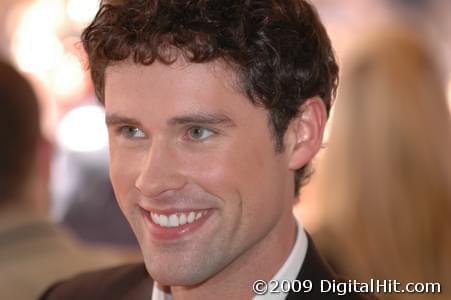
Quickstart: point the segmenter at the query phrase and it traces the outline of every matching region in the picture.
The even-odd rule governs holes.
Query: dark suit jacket
[[[56,284],[50,287],[39,299],[44,300],[146,300],[151,299],[153,284],[152,280],[149,276],[143,263],[138,263],[79,275],[73,279]],[[308,247],[305,259],[300,272],[297,278],[299,280],[310,280],[313,284],[313,290],[309,293],[289,293],[286,300],[305,299],[341,300],[345,299],[356,300],[373,299],[363,295],[355,295],[339,296],[332,293],[328,294],[320,292],[320,284],[321,280],[340,281],[333,273],[321,257],[315,247],[310,237],[308,237]]]

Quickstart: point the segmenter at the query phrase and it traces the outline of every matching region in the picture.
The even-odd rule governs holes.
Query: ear
[[[297,115],[290,123],[288,130],[288,140],[286,145],[290,147],[289,166],[290,170],[296,170],[301,168],[309,162],[317,153],[321,147],[323,139],[323,134],[327,117],[325,106],[320,97],[313,97],[306,100],[302,106],[300,107]]]

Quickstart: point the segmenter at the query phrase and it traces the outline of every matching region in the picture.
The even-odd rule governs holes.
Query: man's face
[[[158,63],[147,66],[139,66],[129,63],[110,66],[106,72],[105,103],[110,142],[111,178],[120,207],[131,225],[140,244],[148,271],[155,280],[168,285],[193,285],[233,268],[239,269],[251,257],[263,251],[271,251],[272,243],[286,234],[287,219],[292,223],[293,174],[288,167],[288,156],[284,153],[276,153],[266,110],[252,105],[248,99],[233,86],[232,72],[218,63],[192,64],[179,61],[169,66]]]

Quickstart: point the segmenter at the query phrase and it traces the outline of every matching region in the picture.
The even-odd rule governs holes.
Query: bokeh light
[[[13,37],[11,48],[14,58],[21,71],[31,73],[36,76],[42,78],[46,75],[46,73],[56,66],[63,53],[63,46],[58,36],[58,32],[63,25],[64,18],[61,12],[65,10],[62,2],[57,0],[39,0],[24,8],[20,14]]]
[[[99,1],[93,0],[68,0],[67,5],[67,14],[70,19],[77,24],[82,26],[88,23],[92,20],[96,13],[99,6]]]
[[[104,111],[101,106],[93,105],[89,105],[76,108],[65,115],[58,126],[57,131],[57,143],[66,148],[72,151],[81,152],[95,152],[106,148],[108,144],[108,136],[106,127],[104,121]]]
[[[35,30],[29,27],[19,31],[13,44],[16,62],[20,70],[24,72],[31,73],[41,79],[45,78],[47,73],[56,67],[64,54],[62,42],[53,34],[49,32],[41,32],[38,34]]]
[[[63,55],[60,60],[54,71],[58,75],[53,77],[52,85],[52,89],[58,97],[68,98],[72,95],[76,94],[84,87],[85,81],[85,72],[79,59],[75,54],[68,53]]]

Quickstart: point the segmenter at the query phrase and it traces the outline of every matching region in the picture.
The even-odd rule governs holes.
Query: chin
[[[198,285],[210,278],[211,274],[205,270],[205,265],[202,271],[201,268],[182,266],[179,265],[175,267],[173,266],[163,266],[155,263],[155,261],[149,262],[145,260],[146,268],[152,279],[165,286],[179,286],[190,287]]]
[[[198,276],[198,274],[193,274],[187,270],[181,273],[179,272],[169,270],[165,270],[161,272],[149,272],[152,278],[152,279],[165,286],[174,286],[193,287],[198,285],[205,281],[209,276]]]

